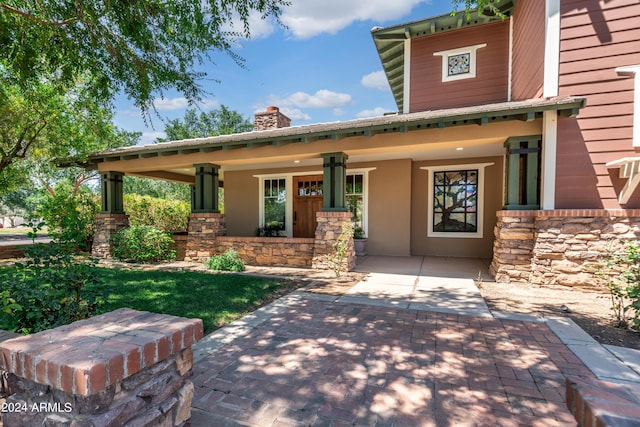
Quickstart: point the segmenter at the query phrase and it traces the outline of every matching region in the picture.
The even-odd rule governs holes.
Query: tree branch
[[[12,13],[16,14],[29,19],[34,20],[42,24],[54,26],[58,27],[67,25],[78,20],[78,18],[76,17],[69,18],[65,20],[61,21],[50,21],[42,19],[32,14],[22,11],[18,9],[5,4],[0,4],[0,8]]]

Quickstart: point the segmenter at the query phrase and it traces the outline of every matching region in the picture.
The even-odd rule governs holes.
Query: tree
[[[31,178],[59,175],[65,173],[53,170],[49,162],[54,158],[69,156],[81,157],[91,152],[137,143],[138,134],[118,130],[112,123],[113,114],[111,110],[103,107],[99,101],[92,97],[86,85],[79,85],[74,88],[63,91],[56,85],[45,80],[25,88],[17,84],[1,87],[0,92],[0,185],[0,194],[10,191],[25,183]]]
[[[232,50],[233,42],[240,37],[250,37],[249,20],[257,13],[263,19],[270,17],[279,19],[282,7],[288,4],[285,0],[169,0],[110,1],[43,0],[39,1],[13,0],[0,1],[0,50],[5,61],[0,67],[1,79],[28,86],[55,75],[56,81],[66,88],[75,86],[80,76],[90,73],[92,97],[109,102],[117,91],[123,91],[145,112],[152,106],[154,97],[170,88],[175,88],[191,101],[200,99],[204,92],[198,83],[205,75],[194,68],[210,58],[212,51],[227,53],[241,65],[243,61]],[[242,27],[231,31],[228,25],[237,19]]]
[[[224,135],[251,131],[253,128],[253,124],[239,113],[235,111],[228,109],[225,105],[221,105],[219,109],[210,110],[208,113],[202,112],[198,115],[195,109],[188,109],[185,114],[183,120],[177,119],[168,121],[165,125],[166,139],[158,139],[159,142]]]
[[[455,10],[457,10],[461,5],[465,5],[463,9],[468,20],[470,17],[470,12],[474,9],[483,10],[487,10],[504,19],[506,17],[502,12],[496,5],[502,0],[451,0]],[[453,14],[457,13],[454,10]]]
[[[143,196],[148,196],[156,198],[178,201],[190,202],[191,198],[191,194],[189,185],[172,182],[129,176],[125,176],[123,182],[123,190],[124,194],[137,194]]]

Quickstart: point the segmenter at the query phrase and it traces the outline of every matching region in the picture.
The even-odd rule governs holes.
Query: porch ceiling
[[[575,116],[585,104],[585,97],[568,97],[549,100],[533,100],[388,116],[366,119],[276,129],[123,148],[93,154],[81,165],[88,169],[111,170],[128,174],[189,183],[193,183],[193,164],[214,163],[222,166],[221,171],[238,169],[288,167],[320,164],[319,153],[342,151],[350,156],[350,163],[409,157],[415,160],[495,155],[502,152],[502,143],[510,136],[541,133],[541,119],[544,111],[557,111],[562,117]],[[80,163],[72,160],[60,162],[62,166]]]

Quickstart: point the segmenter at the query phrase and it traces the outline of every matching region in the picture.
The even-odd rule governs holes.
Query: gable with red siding
[[[519,1],[516,5],[512,16],[513,24],[513,48],[512,71],[512,100],[522,100],[542,97],[544,80],[545,10],[537,1]]]
[[[415,112],[486,104],[507,101],[508,89],[509,25],[508,21],[500,22],[412,39],[411,52],[410,93],[410,111]],[[442,57],[433,53],[477,45],[485,42],[487,46],[477,50],[477,63],[476,78],[442,82]]]

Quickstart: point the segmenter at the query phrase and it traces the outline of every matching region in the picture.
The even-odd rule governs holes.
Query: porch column
[[[220,213],[218,196],[219,182],[219,165],[211,164],[195,164],[195,184],[192,188],[192,211],[189,216],[188,231],[186,246],[185,261],[198,262],[203,262],[216,253],[216,246],[217,238],[226,234],[225,215]]]
[[[129,226],[129,217],[124,213],[123,202],[123,173],[113,171],[101,172],[101,212],[96,217],[96,231],[94,235],[91,252],[93,257],[105,259],[111,258],[110,247],[110,237],[120,230]]]
[[[101,185],[102,207],[102,213],[109,214],[124,214],[123,203],[123,173],[111,171],[101,173]]]
[[[323,212],[347,212],[346,201],[346,161],[348,157],[345,153],[339,152],[334,153],[326,153],[322,154],[323,162],[323,179],[324,183],[323,196]]]
[[[192,202],[192,213],[219,213],[218,189],[219,185],[219,165],[211,164],[195,164],[195,187]]]

